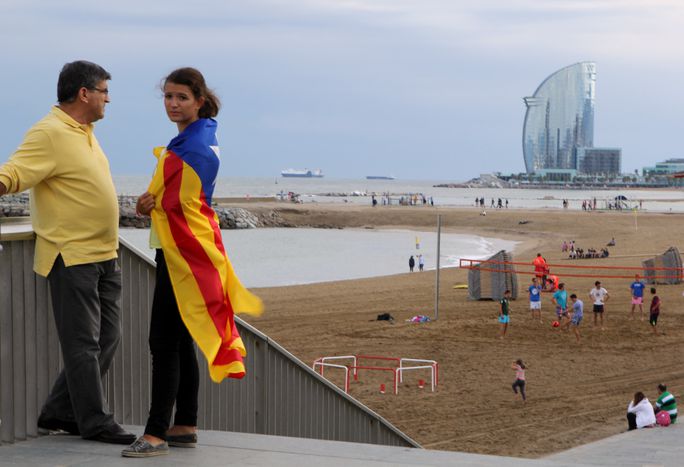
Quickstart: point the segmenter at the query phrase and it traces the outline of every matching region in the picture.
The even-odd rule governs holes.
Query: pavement
[[[197,449],[171,448],[169,455],[143,459],[122,458],[120,452],[124,446],[104,444],[66,435],[49,435],[13,444],[0,446],[0,466],[130,466],[134,465],[155,466],[219,466],[332,467],[439,466],[583,466],[612,465],[648,467],[684,465],[684,445],[681,441],[684,434],[684,425],[674,425],[667,428],[644,429],[622,434],[540,459],[530,459],[364,444],[228,432],[200,431]],[[142,427],[125,427],[135,433],[142,433]]]

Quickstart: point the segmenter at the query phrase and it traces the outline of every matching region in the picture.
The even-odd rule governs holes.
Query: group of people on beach
[[[667,385],[661,383],[657,386],[658,396],[656,403],[652,405],[644,393],[640,391],[635,393],[633,398],[628,405],[626,417],[629,431],[644,428],[651,428],[657,425],[666,426],[676,422],[678,414],[676,399],[672,393],[668,391]]]
[[[408,263],[410,272],[413,272],[417,262],[419,268],[419,271],[424,271],[425,262],[424,258],[422,254],[418,254],[415,259],[413,255],[412,254],[409,258]],[[417,261],[416,260],[417,257]]]
[[[553,293],[551,300],[555,310],[555,319],[552,326],[565,330],[572,329],[578,343],[581,339],[579,329],[584,317],[584,302],[574,293],[568,294],[565,283],[561,282],[547,290]],[[601,281],[596,280],[594,287],[589,291],[588,295],[593,304],[594,326],[604,330],[605,303],[610,299],[609,293],[602,285]],[[531,278],[531,283],[527,290],[529,298],[529,307],[532,319],[543,323],[541,314],[542,304],[542,276],[537,275]],[[644,320],[643,300],[646,286],[638,274],[630,285],[631,295],[631,320],[635,318],[636,307],[639,308],[641,320]],[[505,338],[510,320],[510,290],[506,290],[503,297],[499,303],[499,313],[498,320],[500,324],[500,339]],[[657,325],[661,307],[661,300],[655,287],[650,287],[651,301],[649,311],[649,322],[655,335],[659,335]]]
[[[138,198],[136,213],[153,218],[149,245],[156,250],[156,282],[151,313],[149,344],[152,357],[152,387],[149,414],[143,436],[138,437],[124,429],[107,406],[102,381],[112,362],[122,335],[121,270],[117,260],[119,216],[117,198],[107,157],[95,137],[93,123],[104,118],[106,105],[110,103],[110,73],[96,63],[80,60],[63,65],[57,84],[57,105],[28,131],[22,143],[0,170],[0,196],[31,189],[33,227],[36,235],[34,271],[48,280],[54,317],[64,364],[40,412],[36,425],[42,430],[64,432],[94,441],[130,445],[121,452],[124,457],[150,457],[169,453],[169,446],[196,447],[197,439],[199,372],[194,340],[207,357],[211,379],[218,382],[227,377],[242,377],[244,348],[233,321],[233,312],[260,313],[262,303],[239,284],[226,255],[211,200],[220,162],[216,131],[220,102],[197,69],[186,67],[174,70],[162,80],[162,99],[167,117],[179,132],[166,147],[155,148],[156,169],[147,191]]]

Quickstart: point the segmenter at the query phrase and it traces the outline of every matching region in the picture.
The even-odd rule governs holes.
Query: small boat
[[[371,180],[395,180],[395,177],[393,176],[373,175],[370,175],[366,176],[366,179]]]
[[[281,172],[281,177],[306,178],[321,178],[324,176],[321,169],[310,170],[308,169],[286,169]]]

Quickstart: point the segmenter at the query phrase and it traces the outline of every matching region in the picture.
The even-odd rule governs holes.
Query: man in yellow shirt
[[[31,216],[36,237],[34,271],[48,278],[54,315],[64,362],[64,369],[58,377],[42,409],[37,427],[49,430],[60,430],[98,441],[130,445],[136,437],[119,426],[105,403],[101,377],[109,368],[121,337],[121,272],[117,263],[118,231],[118,203],[107,159],[93,133],[93,122],[103,119],[105,106],[109,101],[107,82],[112,76],[101,67],[85,60],[65,64],[58,78],[58,104],[41,120],[30,129],[18,149],[0,169],[0,195],[31,189]]]

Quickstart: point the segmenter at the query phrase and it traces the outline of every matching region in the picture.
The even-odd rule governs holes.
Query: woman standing
[[[220,101],[208,88],[201,73],[193,68],[179,68],[163,79],[164,105],[169,119],[177,125],[179,133],[166,148],[154,148],[158,163],[148,191],[139,197],[136,208],[139,214],[152,216],[150,246],[156,249],[156,284],[152,309],[149,343],[152,356],[152,401],[144,435],[121,453],[126,457],[150,457],[168,453],[168,446],[195,447],[198,404],[199,371],[193,343],[193,338],[206,356],[212,381],[219,382],[226,377],[241,378],[246,373],[242,360],[245,350],[233,320],[233,312],[261,313],[262,307],[260,300],[245,289],[235,275],[224,250],[217,217],[210,205],[219,165],[219,154],[214,117],[219,113]],[[176,409],[173,426],[169,427],[175,403]]]

